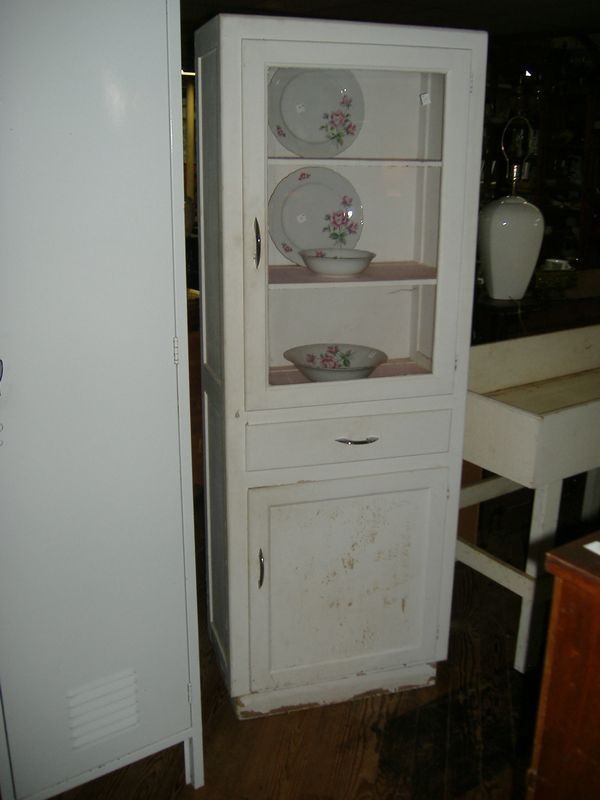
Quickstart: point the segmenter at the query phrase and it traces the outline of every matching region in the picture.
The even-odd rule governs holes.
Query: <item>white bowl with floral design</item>
[[[364,271],[376,254],[369,251],[347,248],[335,248],[322,248],[303,250],[299,253],[307,267],[315,273],[327,275],[355,275]]]
[[[362,345],[327,343],[317,343],[294,347],[284,352],[284,357],[295,365],[305,377],[312,381],[324,381],[347,380],[365,378],[378,366],[387,360],[387,356],[383,351]]]

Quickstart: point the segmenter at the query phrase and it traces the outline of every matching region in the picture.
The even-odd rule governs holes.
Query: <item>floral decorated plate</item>
[[[353,248],[361,236],[363,221],[363,209],[360,199],[351,183],[332,169],[321,167],[308,167],[291,173],[278,183],[269,199],[269,233],[277,249],[288,259],[299,265],[305,265],[300,250],[337,247]]]
[[[324,381],[347,380],[365,378],[378,366],[387,360],[387,356],[383,351],[365,346],[349,344],[318,343],[294,347],[284,352],[284,357],[295,365],[305,377],[312,381]]]
[[[364,117],[364,102],[361,89],[352,73],[344,70],[279,68],[273,73],[268,89],[268,110],[269,125],[273,134],[287,150],[301,156],[333,157],[348,148],[358,136]]]

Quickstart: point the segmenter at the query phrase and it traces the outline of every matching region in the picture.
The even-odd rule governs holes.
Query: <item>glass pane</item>
[[[305,69],[276,67],[269,69],[268,80],[269,126],[272,134],[269,138],[269,156],[332,157],[394,159],[417,159],[440,160],[442,150],[442,129],[444,106],[444,78],[443,74],[388,70]]]
[[[431,372],[437,275],[444,108],[444,78],[443,74],[393,70],[306,69],[274,67],[268,71],[268,102],[267,163],[269,258],[268,336],[270,379],[271,384],[364,377],[351,368],[372,365],[379,359],[373,351],[382,351],[386,358],[370,375],[374,377]],[[301,353],[300,373],[284,354],[291,348],[309,344],[320,345]]]

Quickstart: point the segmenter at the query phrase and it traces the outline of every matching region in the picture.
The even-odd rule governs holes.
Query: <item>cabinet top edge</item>
[[[469,48],[483,47],[487,45],[488,33],[482,30],[421,26],[303,17],[286,17],[266,15],[225,14],[217,15],[207,22],[206,26],[217,25],[222,32],[242,38],[281,39],[287,36],[301,34],[302,38],[310,37],[314,41],[328,41],[337,40],[349,43],[368,43],[365,34],[374,33],[374,44],[385,44]]]

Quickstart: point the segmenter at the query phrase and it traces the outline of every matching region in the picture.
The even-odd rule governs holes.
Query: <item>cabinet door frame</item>
[[[328,43],[292,41],[276,42],[246,38],[242,41],[243,197],[243,244],[246,408],[250,410],[344,402],[347,398],[347,388],[337,382],[314,385],[270,386],[268,380],[268,299],[267,148],[267,71],[269,67],[288,66],[390,69],[443,73],[446,79],[443,142],[436,322],[434,333],[434,361],[431,373],[363,381],[353,384],[353,399],[368,400],[453,393],[458,327],[456,317],[460,302],[461,272],[469,267],[465,255],[465,217],[462,206],[455,198],[464,196],[468,189],[466,182],[471,128],[470,107],[471,51],[454,47],[412,47],[393,45]],[[255,219],[260,227],[263,242],[261,260],[256,264]],[[311,160],[290,158],[290,172],[307,164]]]
[[[441,616],[440,604],[446,553],[446,512],[448,492],[448,470],[444,466],[429,469],[345,478],[250,489],[248,496],[249,542],[249,576],[251,691],[285,688],[332,680],[377,670],[395,669],[436,660],[436,648]],[[286,507],[306,508],[313,502],[316,516],[330,514],[334,518],[337,510],[328,501],[343,503],[364,496],[365,502],[357,505],[359,515],[356,532],[339,543],[345,550],[331,561],[332,551],[328,550],[329,570],[323,585],[331,579],[332,586],[321,591],[323,615],[318,613],[317,604],[307,613],[309,619],[322,619],[325,614],[338,618],[338,610],[329,608],[338,599],[328,595],[337,585],[334,573],[356,568],[347,559],[367,564],[371,558],[381,574],[385,572],[384,554],[394,548],[394,538],[382,549],[363,522],[370,509],[374,509],[372,520],[377,518],[377,507],[372,504],[378,496],[388,496],[391,501],[416,505],[424,512],[423,538],[406,533],[403,539],[408,549],[417,547],[414,581],[419,585],[415,601],[418,613],[412,623],[416,638],[408,644],[384,648],[377,652],[347,653],[280,669],[273,665],[272,649],[281,639],[272,629],[271,619],[278,601],[287,600],[287,596],[271,596],[271,589],[275,582],[272,559],[277,532],[271,524],[273,512],[286,515]],[[375,584],[372,591],[380,593],[377,603],[386,604],[398,600]],[[398,535],[402,536],[415,522],[415,515],[407,522],[399,516]],[[290,563],[289,581],[283,581],[288,590],[302,566]],[[384,532],[390,519],[381,521],[376,532]],[[290,624],[290,636],[298,636],[298,627]],[[326,522],[321,524],[323,536],[331,529]],[[345,592],[348,587],[347,576],[340,581]],[[398,559],[405,558],[407,550],[395,553]],[[376,624],[378,615],[371,610],[371,622]],[[310,555],[319,561],[319,553],[312,550]],[[328,546],[324,541],[322,558]],[[411,584],[408,578],[402,589]],[[319,567],[314,572],[318,581]],[[306,551],[299,550],[303,559]],[[361,518],[364,527],[359,530]]]

